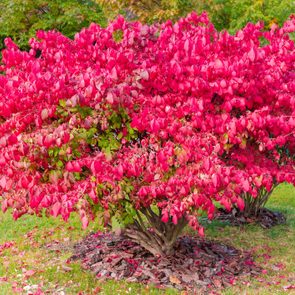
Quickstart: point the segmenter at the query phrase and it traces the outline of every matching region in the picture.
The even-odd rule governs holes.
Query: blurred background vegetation
[[[36,30],[41,29],[45,30],[56,29],[71,38],[83,27],[87,27],[92,22],[105,26],[107,22],[115,18],[118,14],[122,14],[129,20],[139,20],[146,23],[161,22],[171,19],[174,21],[194,10],[198,13],[206,10],[215,26],[218,30],[227,29],[232,33],[242,27],[249,22],[256,22],[260,20],[264,21],[267,29],[273,23],[281,24],[293,13],[295,13],[295,0],[0,0],[0,7],[1,12],[0,19],[0,51],[4,47],[3,42],[5,37],[10,37],[23,49],[28,49],[28,39],[35,35]]]
[[[102,7],[107,18],[112,19],[119,13],[129,16],[132,19],[138,19],[144,22],[150,23],[155,22],[161,22],[170,19],[175,20],[194,10],[199,13],[206,10],[215,26],[219,30],[228,29],[233,33],[248,22],[256,22],[260,20],[264,21],[267,27],[273,23],[282,24],[291,14],[295,12],[295,0],[95,0]]]
[[[36,30],[48,30],[55,29],[61,32],[68,37],[73,38],[75,34],[83,28],[88,26],[92,22],[98,23],[102,25],[106,25],[106,19],[100,6],[95,2],[87,0],[0,0],[0,51],[4,46],[3,42],[6,37],[10,37],[23,49],[28,49],[28,39],[35,36]]]

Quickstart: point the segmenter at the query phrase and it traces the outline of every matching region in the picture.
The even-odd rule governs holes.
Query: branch
[[[168,242],[168,241],[165,235],[165,226],[163,230],[163,224],[159,216],[154,213],[150,207],[146,208],[143,208],[141,212],[145,215],[153,229],[154,229],[157,235],[165,241],[163,242]]]

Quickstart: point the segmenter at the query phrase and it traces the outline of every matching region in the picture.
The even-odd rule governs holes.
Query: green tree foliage
[[[180,17],[184,16],[193,10],[197,11],[201,11],[204,7],[207,2],[212,2],[211,0],[207,1],[202,0],[198,1],[192,0],[96,0],[103,8],[109,20],[113,18],[120,13],[124,15],[129,19],[137,19],[143,22],[150,23],[157,22],[161,22],[169,19],[176,20]]]
[[[181,17],[194,10],[199,14],[203,11],[207,11],[210,18],[218,30],[227,29],[232,33],[244,26],[247,22],[252,22],[256,23],[260,20],[264,21],[268,28],[273,22],[281,25],[291,14],[295,12],[293,0],[94,0],[103,7],[104,13],[109,20],[120,14],[126,15],[129,20],[136,19],[147,23],[158,22],[162,22],[168,19],[176,20]]]
[[[223,10],[230,15],[229,19],[229,23],[223,27],[230,29],[231,33],[239,29],[249,22],[255,23],[261,20],[265,23],[267,29],[274,23],[281,25],[291,14],[295,13],[295,2],[292,0],[232,0],[228,1],[223,1]]]
[[[71,38],[83,27],[87,27],[91,22],[95,22],[99,24],[105,24],[105,20],[100,7],[96,2],[85,0],[0,0],[0,7],[1,12],[0,19],[0,51],[4,46],[3,41],[6,37],[10,37],[23,49],[28,49],[28,39],[35,35],[36,30],[50,30],[55,29],[61,32],[65,35]]]

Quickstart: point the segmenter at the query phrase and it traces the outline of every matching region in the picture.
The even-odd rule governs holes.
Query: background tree
[[[40,29],[45,30],[51,30],[55,29],[61,32],[68,37],[73,38],[76,32],[80,30],[84,27],[88,27],[91,22],[93,22],[104,25],[106,24],[102,11],[99,5],[93,1],[89,0],[11,0],[2,0],[0,3],[1,16],[0,17],[0,50],[4,49],[4,38],[10,37],[23,49],[29,49],[28,39],[35,36],[36,31]]]
[[[181,17],[185,16],[189,13],[193,11],[201,12],[205,10],[209,12],[212,11],[216,11],[220,9],[221,5],[217,3],[213,0],[203,0],[199,1],[191,0],[126,0],[109,0],[96,0],[103,8],[104,12],[109,19],[113,19],[115,17],[119,14],[125,15],[129,20],[133,20],[137,19],[143,22],[148,23],[161,22],[165,21],[169,19],[175,21]]]
[[[206,11],[216,28],[220,31],[223,29],[228,29],[233,33],[244,26],[249,22],[255,23],[259,21],[264,21],[268,30],[272,22],[281,25],[294,11],[294,2],[287,0],[234,0],[147,0],[94,0],[102,6],[105,14],[108,19],[113,19],[119,14],[123,14],[130,20],[139,20],[146,23],[162,22],[170,19],[174,21],[192,11],[199,13]]]
[[[290,15],[295,12],[294,5],[294,1],[284,0],[232,0],[228,1],[224,1],[224,8],[230,16],[230,23],[223,27],[230,29],[231,32],[234,32],[244,26],[249,22],[256,23],[259,21],[263,21],[265,24],[268,30],[273,23],[281,26],[285,20],[287,20]]]

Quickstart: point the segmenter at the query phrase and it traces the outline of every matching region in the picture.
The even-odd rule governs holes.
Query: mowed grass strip
[[[107,281],[101,282],[96,279],[94,275],[82,269],[78,262],[68,264],[67,260],[71,255],[71,246],[89,232],[98,230],[98,226],[94,223],[86,230],[81,230],[81,224],[77,216],[72,216],[67,224],[58,218],[29,216],[25,216],[14,222],[9,212],[5,214],[0,213],[0,245],[10,242],[15,243],[6,249],[0,250],[0,294],[33,294],[39,288],[46,294],[99,294],[137,294],[179,294],[178,290],[163,290],[156,287],[124,282]],[[244,250],[251,251],[255,257],[255,261],[263,267],[263,273],[256,278],[245,277],[240,279],[232,286],[222,291],[222,294],[289,294],[295,292],[295,264],[295,190],[291,185],[283,184],[276,188],[267,206],[270,209],[282,212],[287,216],[287,223],[270,229],[263,229],[257,225],[250,225],[238,227],[215,221],[210,224],[205,223],[207,238],[217,240]]]

